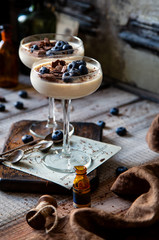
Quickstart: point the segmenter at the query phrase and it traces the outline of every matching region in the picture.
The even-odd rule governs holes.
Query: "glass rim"
[[[42,40],[41,41],[46,37],[48,37],[45,35],[49,35],[52,36],[50,35],[56,36],[69,37],[78,41],[79,43],[79,45],[75,48],[72,49],[74,50],[79,49],[82,45],[83,47],[83,41],[78,37],[70,34],[50,33],[40,33],[38,34],[39,33],[31,35],[30,35],[23,38],[20,42],[20,46],[24,47],[24,44],[25,44],[28,42],[24,43],[25,39],[26,40],[30,38],[39,37],[37,36],[41,36],[44,38],[42,39],[38,39],[34,41]],[[64,52],[69,50],[62,50],[60,51],[56,51],[59,52]],[[60,41],[65,41],[61,39],[59,40],[57,41],[59,41],[62,40]],[[54,39],[52,40],[57,40],[55,39]]]
[[[85,74],[77,76],[71,76],[71,79],[75,79],[75,80],[80,78],[87,77],[88,77],[99,72],[100,70],[102,74],[102,71],[101,64],[95,59],[91,57],[85,56],[79,56],[79,59],[75,60],[67,59],[67,58],[66,56],[65,60],[71,61],[70,62],[81,60],[84,60],[85,62],[85,58],[86,59],[91,61],[86,61],[86,65],[87,63],[88,62],[93,61],[96,66],[96,70],[92,72]],[[41,74],[39,72],[35,71],[35,69],[34,68],[39,65],[43,63],[47,63],[48,60],[48,64],[49,63],[54,61],[50,61],[50,58],[43,58],[45,59],[40,59],[40,60],[35,62],[32,66],[31,72],[32,71],[33,71],[37,73],[37,74]],[[56,61],[57,60],[64,60],[63,58],[57,58],[59,59],[51,58]],[[56,77],[57,81],[59,78],[61,81],[61,77]],[[78,84],[78,82],[73,83],[76,84]],[[76,55],[76,59],[78,56],[79,55]],[[69,83],[70,82],[66,83],[69,84]],[[60,57],[60,55],[58,56]],[[45,81],[47,81],[46,79]],[[56,83],[55,81],[54,83]],[[59,84],[58,82],[57,84]]]

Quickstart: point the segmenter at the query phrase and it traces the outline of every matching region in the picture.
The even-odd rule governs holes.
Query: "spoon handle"
[[[0,163],[1,163],[5,161],[5,158],[0,158]]]
[[[2,157],[2,156],[12,152],[16,150],[20,149],[26,146],[33,144],[35,144],[42,140],[43,139],[36,139],[38,140],[34,140],[30,142],[19,146],[15,148],[4,152],[0,154],[0,157]]]

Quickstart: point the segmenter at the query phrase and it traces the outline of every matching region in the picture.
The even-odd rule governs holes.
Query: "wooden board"
[[[0,168],[0,189],[4,191],[14,191],[25,192],[56,193],[60,193],[67,194],[71,192],[60,185],[45,180],[29,174],[1,165]],[[7,139],[4,146],[3,151],[7,151],[23,144],[21,137],[26,134],[30,134],[29,129],[32,123],[37,121],[24,120],[15,123],[12,125]],[[102,128],[99,126],[93,123],[73,122],[75,133],[76,135],[89,138],[94,140],[101,141],[102,139]],[[90,176],[92,190],[97,186],[98,178],[96,175],[96,171],[92,171],[94,172]],[[35,136],[34,139],[38,139]]]

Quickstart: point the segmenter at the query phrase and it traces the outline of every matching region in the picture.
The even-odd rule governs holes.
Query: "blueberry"
[[[0,102],[6,102],[6,101],[5,97],[0,96]]]
[[[0,112],[4,112],[5,110],[5,105],[4,104],[0,104]]]
[[[68,72],[72,75],[70,76],[79,76],[80,75],[80,71],[77,69],[73,69]]]
[[[62,50],[67,50],[68,55],[69,54],[72,54],[73,53],[73,49],[71,45],[67,44],[65,44],[62,48]]]
[[[18,101],[14,103],[15,108],[19,109],[23,109],[24,107],[23,103],[19,101]]]
[[[116,171],[116,176],[118,176],[122,173],[128,170],[128,168],[123,166],[121,166],[117,168]]]
[[[51,71],[49,69],[45,67],[41,67],[39,71],[41,75],[42,74],[49,73]]]
[[[67,83],[72,82],[72,80],[71,76],[72,76],[70,72],[65,72],[64,74],[63,72],[62,79],[63,81]]]
[[[119,111],[119,109],[117,108],[111,108],[110,111],[111,114],[114,115],[118,115]]]
[[[53,56],[54,55],[54,51],[50,49],[51,50],[46,51],[46,56]]]
[[[120,136],[125,136],[127,132],[126,128],[124,127],[119,127],[116,129],[116,133]]]
[[[18,93],[18,95],[22,98],[27,98],[28,96],[27,92],[24,90],[20,90]]]
[[[55,45],[55,47],[60,47],[62,49],[63,46],[69,43],[61,40],[59,41],[57,41]]]
[[[39,50],[39,49],[38,45],[32,45],[30,49],[31,53],[32,52],[35,50]]]
[[[23,143],[28,143],[34,140],[33,136],[29,135],[26,135],[22,136],[22,139]]]
[[[69,71],[74,70],[72,69],[77,69],[78,67],[78,65],[76,61],[72,61],[72,62],[68,64],[67,69]]]
[[[86,66],[86,62],[83,60],[77,60],[76,63],[78,64],[78,68],[81,64],[82,65]]]
[[[53,143],[58,143],[63,141],[63,132],[60,130],[56,130],[52,135],[52,140],[55,142]]]
[[[52,52],[57,52],[62,50],[62,47],[54,46],[55,47],[51,48]]]
[[[105,122],[101,120],[100,119],[97,123],[97,125],[102,127],[103,129],[105,126]]]
[[[80,72],[81,76],[82,75],[88,74],[88,70],[86,66],[84,65],[80,65],[78,68]]]

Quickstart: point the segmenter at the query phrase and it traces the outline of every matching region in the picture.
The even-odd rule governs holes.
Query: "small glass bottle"
[[[90,183],[89,179],[86,174],[87,174],[87,168],[84,166],[75,166],[76,176],[73,183],[73,205],[75,208],[90,207],[91,205],[91,200],[90,187]]]
[[[5,25],[0,25],[1,36],[0,47],[0,87],[4,88],[15,87],[18,83],[18,57],[16,48],[13,43],[12,40],[12,35],[11,26],[8,24],[3,24]]]

